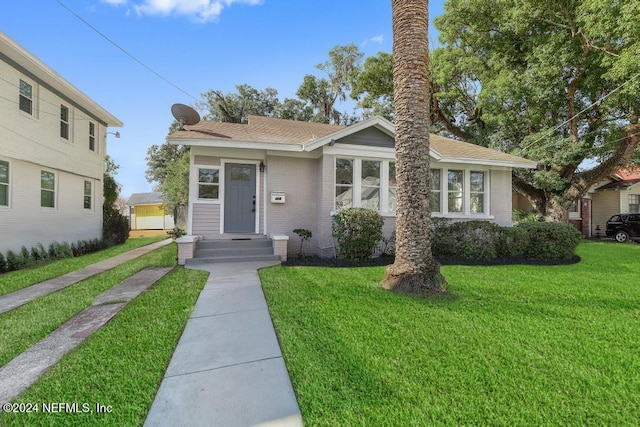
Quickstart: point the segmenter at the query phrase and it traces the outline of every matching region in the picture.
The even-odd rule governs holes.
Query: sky
[[[2,0],[0,4],[0,29],[125,124],[122,128],[109,128],[111,132],[120,132],[119,140],[109,133],[107,152],[120,167],[116,179],[122,185],[121,194],[126,200],[132,193],[152,191],[152,185],[145,180],[147,150],[152,144],[163,144],[173,118],[169,109],[173,103],[192,105],[207,91],[235,92],[235,85],[248,84],[260,90],[270,87],[277,90],[280,99],[293,98],[305,74],[323,75],[315,66],[327,60],[329,50],[337,45],[357,44],[367,57],[392,50],[391,0],[30,0],[12,1]],[[443,0],[431,0],[429,6],[430,20],[443,13]],[[432,24],[429,39],[432,46],[438,38]]]

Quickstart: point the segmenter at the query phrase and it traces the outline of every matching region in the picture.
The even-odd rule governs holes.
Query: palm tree
[[[420,294],[430,294],[443,292],[447,283],[440,272],[439,264],[434,260],[431,250],[431,222],[429,202],[430,196],[429,151],[429,99],[428,0],[392,0],[393,54],[393,71],[396,137],[395,142],[397,190],[396,233],[396,256],[394,264],[387,268],[383,287],[387,289]]]

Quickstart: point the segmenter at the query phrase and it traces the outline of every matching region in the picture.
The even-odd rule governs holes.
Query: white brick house
[[[389,233],[395,228],[395,161],[393,124],[378,116],[347,127],[250,116],[247,124],[203,122],[173,133],[169,138],[170,143],[191,146],[188,234],[207,239],[221,239],[284,235],[290,236],[288,252],[294,254],[299,243],[292,230],[298,228],[311,229],[313,237],[307,246],[307,252],[324,256],[332,255],[334,246],[331,230],[333,212],[346,207],[365,207],[379,211],[386,219],[384,232]],[[433,186],[431,208],[434,216],[463,220],[478,219],[492,221],[501,225],[510,225],[512,216],[512,195],[511,176],[512,168],[535,168],[535,163],[512,155],[431,134],[430,140]]]
[[[0,253],[19,250],[23,245],[29,248],[38,243],[47,245],[53,241],[64,242],[100,238],[102,226],[103,177],[107,130],[109,126],[122,127],[122,122],[101,107],[6,35],[0,31]]]

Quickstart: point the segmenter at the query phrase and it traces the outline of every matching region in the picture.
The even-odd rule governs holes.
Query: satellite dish
[[[176,120],[178,120],[180,124],[179,130],[183,130],[183,125],[194,125],[200,122],[200,117],[198,113],[192,108],[186,105],[177,103],[172,105],[171,110],[172,114]]]

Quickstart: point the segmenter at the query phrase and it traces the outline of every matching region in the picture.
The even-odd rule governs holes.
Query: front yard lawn
[[[38,403],[61,402],[80,405],[89,404],[92,412],[86,413],[63,412],[59,413],[0,413],[0,426],[94,425],[133,426],[142,425],[156,393],[168,364],[198,296],[206,281],[209,273],[177,267],[130,303],[110,321],[78,347],[67,355],[19,398],[15,402]],[[75,314],[91,304],[96,296],[144,268],[175,265],[176,247],[173,243],[60,291],[43,297],[0,316],[0,328],[3,332],[3,339],[0,343],[0,366],[47,335]],[[96,413],[96,403],[109,408],[108,412]]]
[[[443,266],[453,298],[432,299],[404,296],[380,289],[384,267],[355,268],[273,267],[259,272],[281,346],[306,425],[638,425],[640,413],[640,246],[585,242],[577,248],[583,262],[562,266]]]

